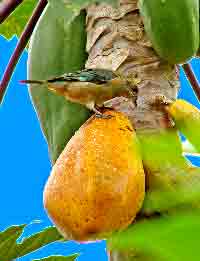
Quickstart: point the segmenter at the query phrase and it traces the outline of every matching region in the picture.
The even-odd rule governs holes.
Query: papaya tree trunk
[[[86,63],[86,68],[102,68],[117,71],[121,75],[127,77],[133,77],[138,79],[138,84],[132,87],[135,91],[134,99],[130,98],[127,105],[118,105],[118,109],[128,114],[135,128],[137,133],[145,131],[156,131],[159,129],[171,128],[172,124],[166,112],[160,104],[168,100],[173,100],[177,97],[177,93],[179,88],[178,74],[175,65],[170,65],[159,57],[154,50],[144,30],[143,22],[138,9],[138,0],[120,0],[118,8],[114,8],[106,4],[96,4],[92,5],[87,8],[87,19],[86,23],[87,29],[87,51],[89,55],[88,59]],[[126,261],[134,260],[135,256],[133,252],[127,253],[122,253],[114,252],[110,253],[110,261]]]
[[[87,9],[87,51],[89,55],[88,59],[86,63],[86,68],[102,68],[116,71],[125,76],[136,77],[139,83],[132,87],[137,89],[137,96],[134,100],[134,108],[131,112],[130,118],[132,117],[136,130],[143,129],[155,129],[168,127],[169,123],[166,119],[166,112],[163,111],[162,106],[157,106],[160,99],[174,100],[176,98],[179,85],[175,66],[169,64],[158,56],[153,49],[151,44],[144,31],[144,28],[137,4],[139,0],[120,0],[119,7],[115,9],[110,6],[105,4],[93,5]]]

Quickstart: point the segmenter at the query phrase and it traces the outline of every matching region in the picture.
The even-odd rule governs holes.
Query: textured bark
[[[112,104],[114,108],[126,113],[131,120],[137,132],[146,131],[158,131],[158,129],[171,128],[172,124],[161,104],[167,100],[175,100],[179,87],[179,82],[175,66],[169,64],[158,56],[153,49],[151,44],[146,35],[137,4],[139,0],[119,0],[119,7],[115,9],[109,5],[103,4],[89,6],[87,10],[87,51],[89,55],[88,60],[86,64],[86,68],[102,68],[117,71],[121,75],[127,77],[133,77],[137,78],[139,83],[135,86],[131,86],[135,92],[134,99],[121,99],[115,100]],[[110,254],[110,261],[126,261],[135,260],[134,252],[126,253],[119,253],[115,252]]]
[[[121,0],[117,9],[105,4],[93,5],[88,8],[87,13],[87,30],[88,34],[87,45],[87,50],[90,55],[86,64],[86,68],[102,68],[116,71],[125,76],[136,77],[140,80],[140,83],[132,87],[137,90],[137,96],[129,114],[133,121],[136,129],[154,129],[166,127],[166,115],[161,106],[157,106],[159,102],[160,98],[164,97],[168,100],[172,100],[176,97],[179,85],[175,69],[175,66],[169,64],[161,59],[154,51],[144,31],[144,27],[142,21],[137,5],[138,0]],[[124,107],[120,110],[125,110]]]

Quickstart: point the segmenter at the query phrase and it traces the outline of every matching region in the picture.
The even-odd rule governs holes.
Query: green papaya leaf
[[[8,228],[4,231],[0,233],[0,260],[3,261],[10,261],[28,254],[38,249],[51,243],[59,240],[63,240],[63,238],[59,233],[55,227],[50,227],[46,228],[42,231],[32,235],[30,237],[24,238],[22,242],[18,243],[16,242],[22,234],[26,225],[20,225],[18,226],[12,226]]]
[[[4,23],[0,25],[0,34],[4,36],[8,39],[15,35],[19,36],[23,30],[27,22],[31,15],[34,8],[38,1],[34,0],[26,0],[21,3],[12,14],[8,17]],[[1,0],[0,3],[2,2]]]
[[[46,79],[60,75],[66,72],[72,72],[84,68],[85,61],[87,57],[85,50],[86,41],[85,22],[85,12],[83,11],[77,16],[73,22],[66,23],[67,18],[71,21],[73,14],[69,14],[63,22],[59,21],[60,13],[55,11],[53,7],[49,5],[40,20],[35,31],[34,32],[31,40],[28,63],[28,69],[29,79]],[[57,159],[63,149],[68,141],[74,133],[88,118],[90,114],[88,110],[83,106],[66,101],[64,98],[52,93],[45,88],[34,85],[31,89],[32,100],[36,109],[43,131],[48,143],[50,155],[53,163]]]
[[[45,258],[33,260],[34,261],[75,261],[76,259],[79,255],[80,254],[73,254],[75,255],[65,256],[67,257],[63,256],[52,256]]]
[[[143,162],[146,173],[146,193],[142,211],[145,214],[151,214],[157,212],[167,211],[172,208],[179,207],[185,205],[193,205],[200,201],[200,168],[192,166],[182,154],[182,145],[176,129],[172,127],[171,129],[152,131],[138,131],[137,133],[141,146],[141,150],[143,158]]]
[[[200,260],[199,242],[200,226],[200,211],[198,210],[187,209],[171,214],[164,214],[160,216],[155,216],[150,218],[146,218],[142,220],[138,220],[135,224],[131,225],[128,229],[122,232],[116,232],[107,240],[108,248],[113,251],[119,251],[118,255],[122,257],[117,259],[119,261],[154,261],[152,260],[161,261],[177,261]],[[112,255],[117,255],[117,253],[111,251]]]

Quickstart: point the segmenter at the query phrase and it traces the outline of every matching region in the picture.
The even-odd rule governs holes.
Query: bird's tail
[[[41,85],[47,82],[44,80],[21,80],[20,83],[25,84],[39,84]]]

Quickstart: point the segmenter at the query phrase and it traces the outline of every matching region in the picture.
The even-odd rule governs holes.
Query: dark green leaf
[[[4,23],[0,25],[0,34],[4,35],[5,37],[9,39],[10,38],[15,34],[19,36],[23,30],[35,6],[38,1],[34,0],[26,0],[11,14]]]
[[[75,261],[75,259],[80,255],[78,254],[73,254],[75,255],[65,256],[67,257],[63,256],[52,256],[40,259],[32,260],[35,261]]]
[[[117,261],[142,261],[146,260],[167,261],[175,261],[200,260],[199,242],[200,228],[200,211],[190,210],[186,209],[182,211],[155,217],[147,218],[137,222],[125,231],[116,233],[110,238],[108,240],[108,249],[120,251],[121,258]]]
[[[65,21],[59,19],[60,13],[55,11],[54,7],[48,6],[45,12],[40,20],[32,38],[30,45],[29,59],[28,63],[29,79],[46,79],[52,77],[57,76],[66,72],[70,72],[84,68],[86,57],[85,47],[86,43],[85,20],[85,14],[83,11],[71,24],[71,20],[74,14],[66,14]],[[89,117],[89,111],[82,106],[67,101],[62,97],[56,95],[44,88],[37,86],[32,86],[31,93],[33,102],[38,114],[42,128],[47,140],[52,161],[55,162],[55,161],[65,146],[68,141],[74,133]]]
[[[22,234],[25,227],[25,225],[22,225],[18,226],[12,226],[7,229],[4,231],[0,233],[0,260],[5,261],[3,260],[8,260],[7,257],[9,252],[13,252],[15,251],[16,241],[21,235]]]
[[[35,234],[29,237],[24,239],[20,244],[18,244],[16,248],[18,254],[19,252],[21,257],[36,250],[46,245],[59,240],[62,240],[63,238],[55,227],[50,227],[46,228],[42,231]]]
[[[61,240],[63,239],[55,227],[50,227],[46,228],[42,231],[30,236],[30,237],[24,239],[21,243],[16,243],[17,239],[21,236],[26,225],[23,225],[19,226],[13,226],[0,233],[0,260],[3,261],[10,261],[23,256],[32,252],[46,245],[56,241]]]

